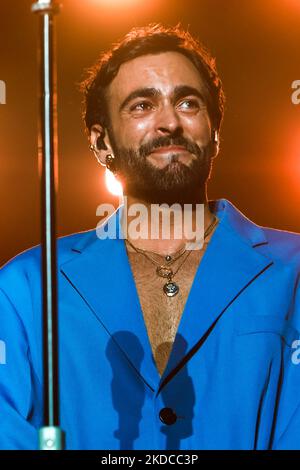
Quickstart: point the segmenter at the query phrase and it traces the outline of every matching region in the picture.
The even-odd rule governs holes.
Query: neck
[[[188,243],[197,240],[203,240],[204,233],[214,220],[214,216],[209,208],[206,191],[206,189],[196,203],[182,205],[179,203],[170,205],[164,204],[152,204],[129,195],[124,197],[124,209],[121,222],[125,237],[137,248],[151,252],[155,252],[164,256],[168,254],[175,253]]]

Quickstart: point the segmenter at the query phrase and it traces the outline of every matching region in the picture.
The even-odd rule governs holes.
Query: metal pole
[[[39,157],[42,164],[41,184],[42,238],[42,269],[43,291],[43,344],[44,420],[43,426],[39,431],[39,450],[61,450],[63,446],[63,434],[59,426],[59,389],[58,358],[58,326],[57,303],[57,276],[55,208],[57,183],[57,110],[55,45],[54,36],[54,15],[59,12],[59,6],[55,0],[40,0],[32,5],[32,12],[39,14],[40,37],[39,42],[40,76],[40,105],[39,140]]]

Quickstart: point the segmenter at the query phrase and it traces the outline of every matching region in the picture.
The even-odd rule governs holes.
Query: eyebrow
[[[175,101],[186,96],[193,95],[199,98],[205,104],[205,100],[203,94],[196,88],[191,86],[185,85],[178,85],[180,86],[176,86],[173,92],[173,100]]]
[[[138,88],[129,94],[125,99],[120,106],[120,111],[124,109],[124,108],[128,103],[136,98],[152,98],[156,96],[161,95],[160,91],[154,88]]]
[[[122,111],[128,103],[136,98],[153,98],[161,95],[161,91],[157,89],[152,87],[146,87],[144,88],[139,88],[130,93],[125,99],[120,106],[120,111]],[[196,88],[191,86],[185,85],[179,85],[174,88],[172,95],[172,101],[174,102],[181,98],[189,95],[193,95],[197,97],[205,104],[205,100],[203,94]]]

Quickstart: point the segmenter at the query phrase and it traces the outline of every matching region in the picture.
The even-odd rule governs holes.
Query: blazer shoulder
[[[291,263],[298,267],[300,271],[300,235],[299,233],[265,227],[261,227],[265,234],[268,244],[269,251],[275,256],[279,258],[286,263]]]
[[[211,201],[211,209],[215,211],[224,221],[224,225],[241,237],[243,241],[255,248],[258,252],[270,258],[283,266],[289,266],[300,270],[300,234],[293,232],[259,225],[249,218],[229,201],[224,199],[223,200]]]

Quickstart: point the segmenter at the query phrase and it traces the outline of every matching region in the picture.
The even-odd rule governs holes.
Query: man
[[[84,85],[86,102],[85,121],[89,132],[91,149],[101,164],[111,169],[122,183],[128,201],[99,229],[62,238],[58,243],[61,428],[66,431],[66,449],[300,449],[300,382],[299,349],[300,314],[299,295],[300,235],[260,227],[251,222],[226,200],[208,201],[206,187],[213,160],[217,156],[224,101],[223,89],[212,59],[189,34],[177,28],[167,29],[157,25],[133,30],[96,64]],[[0,367],[0,404],[1,418],[0,447],[7,449],[28,449],[37,447],[37,432],[42,420],[42,380],[40,250],[36,248],[20,255],[2,269],[0,279],[1,339],[6,348],[6,359]],[[204,245],[198,249],[187,249],[195,238],[184,233],[179,237],[162,237],[162,221],[156,221],[159,237],[151,237],[152,223],[147,215],[142,220],[146,236],[137,238],[124,228],[133,218],[132,207],[137,203],[150,210],[152,204],[164,204],[163,211],[168,215],[174,202],[178,211],[189,204],[193,221],[197,221],[196,205],[204,206]],[[110,223],[123,235],[116,238],[104,237]],[[178,224],[175,214],[170,223],[173,230]]]

